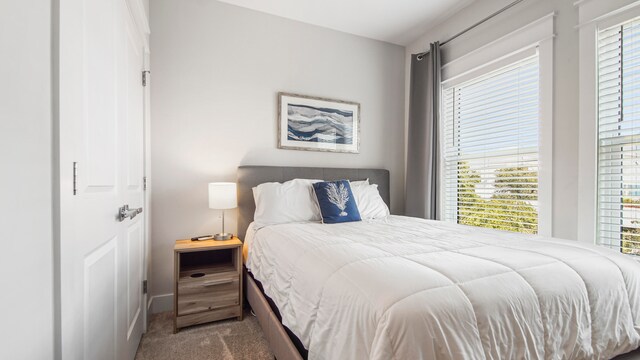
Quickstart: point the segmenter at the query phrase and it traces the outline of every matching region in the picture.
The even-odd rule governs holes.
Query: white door
[[[144,252],[144,211],[132,218],[118,219],[118,209],[126,204],[131,209],[140,208],[144,205],[143,172],[143,92],[141,81],[143,61],[142,40],[131,18],[126,0],[60,0],[59,70],[60,202],[60,262],[61,354],[63,359],[133,359],[142,333],[145,308],[142,291]],[[76,176],[72,176],[74,162],[76,166]]]

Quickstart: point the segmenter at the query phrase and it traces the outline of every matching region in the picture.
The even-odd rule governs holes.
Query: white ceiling
[[[401,45],[407,45],[431,28],[441,22],[455,12],[470,4],[474,0],[218,0],[223,2],[294,20],[365,37]]]

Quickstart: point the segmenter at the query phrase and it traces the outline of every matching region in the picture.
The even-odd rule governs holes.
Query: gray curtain
[[[430,219],[436,219],[438,200],[438,177],[439,155],[438,132],[440,104],[441,58],[440,46],[438,42],[430,44],[429,52],[419,60],[418,55],[413,55],[411,61],[410,95],[407,155],[406,190],[405,215]]]

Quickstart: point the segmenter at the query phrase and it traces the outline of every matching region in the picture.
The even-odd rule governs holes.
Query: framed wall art
[[[278,147],[285,149],[355,153],[359,153],[360,117],[360,103],[285,93],[278,93]]]

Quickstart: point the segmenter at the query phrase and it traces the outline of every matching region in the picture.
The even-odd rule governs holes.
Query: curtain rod
[[[495,12],[474,24],[467,28],[454,35],[448,39],[440,43],[440,46],[443,46],[453,40],[473,29],[494,17],[516,5],[525,0],[516,0],[511,3]],[[422,60],[422,58],[430,51],[426,51],[421,53],[416,54],[418,60]]]

